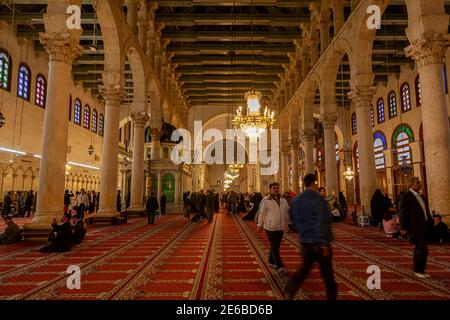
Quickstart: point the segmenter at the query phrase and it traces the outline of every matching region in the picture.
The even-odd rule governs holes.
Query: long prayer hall
[[[103,300],[234,300],[238,299],[275,300],[332,300],[337,283],[339,300],[450,300],[450,83],[449,0],[0,0],[0,259],[0,300],[84,299]]]

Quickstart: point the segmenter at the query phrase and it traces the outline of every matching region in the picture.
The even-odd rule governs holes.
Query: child
[[[399,233],[398,227],[399,229],[398,219],[393,217],[392,213],[388,212],[386,212],[383,219],[382,224],[383,222],[383,228],[385,233],[388,238],[398,237]]]

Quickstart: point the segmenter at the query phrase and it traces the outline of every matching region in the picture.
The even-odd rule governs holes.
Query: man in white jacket
[[[259,209],[257,221],[257,231],[258,233],[265,229],[270,245],[270,251],[268,259],[268,263],[271,267],[276,269],[280,273],[285,272],[286,270],[280,256],[280,248],[284,230],[287,230],[289,219],[288,209],[289,211],[289,205],[286,199],[282,198],[279,192],[279,184],[275,182],[270,184],[270,194],[264,198],[261,202]]]

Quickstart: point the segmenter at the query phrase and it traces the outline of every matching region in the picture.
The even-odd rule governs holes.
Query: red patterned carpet
[[[38,251],[42,244],[24,242],[8,246],[0,246],[0,299],[200,299],[284,299],[283,287],[288,277],[278,275],[267,263],[268,242],[265,233],[257,234],[254,222],[219,213],[211,224],[204,221],[194,224],[178,215],[165,216],[157,221],[155,225],[147,226],[145,218],[130,219],[128,224],[116,226],[90,226],[85,241],[68,253],[42,253]],[[431,245],[427,272],[432,275],[432,279],[418,280],[411,274],[412,256],[412,245],[403,240],[386,239],[381,232],[373,228],[362,228],[342,223],[333,225],[336,240],[333,245],[335,274],[339,287],[339,299],[345,300],[356,299],[368,300],[373,299],[403,300],[408,299],[440,299],[450,300],[450,246]],[[324,286],[317,265],[295,298],[308,300],[325,299]],[[299,246],[296,234],[286,234],[282,244],[281,256],[290,272],[294,272],[300,262]],[[69,265],[78,265],[81,270],[81,290],[71,290],[66,287],[67,276],[66,270]],[[381,290],[369,290],[366,285],[368,275],[365,271],[370,264],[381,267]]]

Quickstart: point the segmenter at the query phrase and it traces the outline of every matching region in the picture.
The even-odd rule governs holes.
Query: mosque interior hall
[[[293,205],[312,193],[325,205],[332,237],[329,244],[338,300],[450,300],[450,235],[445,227],[450,224],[450,78],[450,43],[449,26],[450,0],[0,0],[0,214],[0,300],[286,300],[326,300],[329,296],[317,262],[303,284],[292,296],[287,293],[288,285],[304,262],[305,236],[296,221],[311,208]],[[267,215],[280,216],[279,256],[284,263],[278,265],[271,230],[259,228]],[[81,273],[81,288],[70,288],[67,280],[74,265]],[[368,286],[369,267],[376,266],[381,274],[380,287]],[[426,270],[417,267],[419,256],[426,261]],[[417,235],[419,222],[427,233]],[[311,185],[308,181],[313,173],[316,181]],[[420,218],[410,218],[419,211]]]

